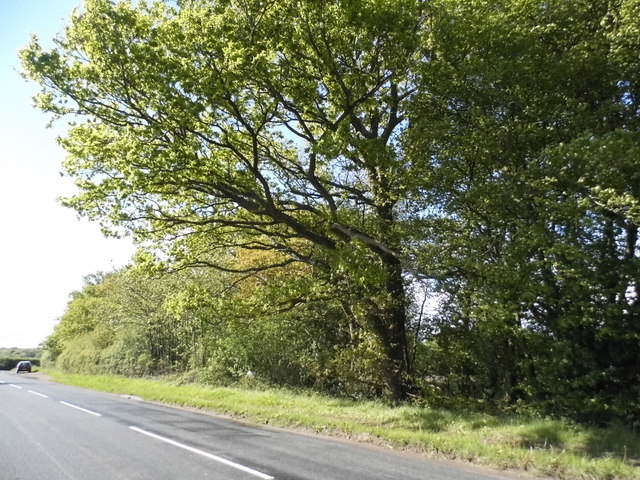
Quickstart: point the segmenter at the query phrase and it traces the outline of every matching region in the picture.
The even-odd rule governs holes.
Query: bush
[[[33,366],[40,366],[40,360],[32,358],[8,358],[0,358],[0,370],[11,370],[15,368],[20,361],[30,361]]]

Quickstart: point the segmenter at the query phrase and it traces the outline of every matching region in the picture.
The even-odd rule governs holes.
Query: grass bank
[[[640,479],[640,434],[624,426],[605,428],[587,427],[559,420],[517,416],[495,416],[477,413],[440,410],[408,406],[392,408],[377,402],[359,402],[310,394],[298,394],[283,390],[256,390],[236,388],[220,388],[162,380],[134,379],[112,376],[69,375],[54,371],[46,371],[54,381],[102,391],[139,396],[146,400],[199,408],[261,424],[297,428],[420,452],[428,456],[462,460],[502,469],[518,469],[562,479]]]

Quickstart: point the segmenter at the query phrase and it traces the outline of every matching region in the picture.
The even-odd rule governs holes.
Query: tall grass
[[[354,401],[273,389],[259,390],[248,388],[217,388],[195,384],[184,384],[164,380],[132,379],[123,377],[71,375],[49,370],[52,380],[102,391],[139,396],[146,400],[198,408],[263,424],[300,429],[351,438],[355,440],[422,452],[426,456],[459,459],[502,469],[518,469],[562,479],[640,479],[640,437],[637,431],[625,426],[602,428],[583,426],[562,420],[520,416],[496,416],[478,413],[432,409],[414,406],[390,407],[380,402]]]

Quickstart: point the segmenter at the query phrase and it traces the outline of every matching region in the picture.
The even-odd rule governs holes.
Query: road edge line
[[[167,438],[139,428],[134,426],[129,426],[130,429],[137,432],[183,449],[200,455],[215,461],[256,476],[264,480],[274,480],[275,477],[266,474],[242,465],[212,454]]]
[[[64,405],[81,411],[90,414],[94,416],[100,417],[103,416],[99,413],[80,407],[69,403],[64,401],[62,401],[58,402]]]

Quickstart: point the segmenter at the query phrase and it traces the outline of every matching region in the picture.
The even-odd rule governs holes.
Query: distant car
[[[22,361],[17,364],[16,369],[16,373],[20,373],[22,371],[29,372],[29,374],[32,370],[32,365],[30,361]]]

